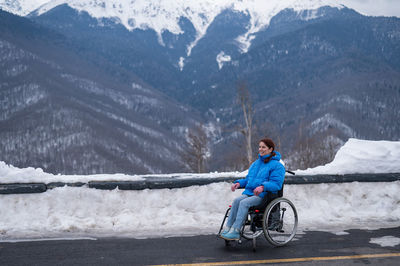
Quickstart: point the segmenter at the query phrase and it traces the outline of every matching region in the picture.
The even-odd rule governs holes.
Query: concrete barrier
[[[85,186],[92,188],[106,190],[112,190],[117,188],[121,190],[165,189],[180,188],[191,186],[204,185],[220,182],[231,182],[239,178],[237,177],[199,178],[180,179],[178,176],[169,178],[155,177],[148,176],[150,177],[145,177],[145,180],[125,181],[91,181],[87,183],[80,182],[72,183],[54,182],[46,184],[44,183],[24,183],[0,184],[0,194],[38,193],[44,192],[48,189],[65,186],[80,187]],[[308,184],[331,183],[360,182],[391,182],[400,180],[400,173],[386,173],[382,174],[357,174],[335,175],[287,175],[285,178],[285,184]]]
[[[87,184],[90,188],[103,189],[113,189],[117,188],[121,190],[138,190],[149,189],[180,188],[198,185],[205,185],[213,183],[222,182],[231,182],[237,179],[237,177],[221,177],[219,178],[193,178],[187,179],[165,178],[152,178],[141,181],[91,181]]]
[[[335,175],[304,175],[286,176],[285,180],[285,184],[309,184],[330,183],[335,183],[358,182],[391,182],[395,181],[400,180],[400,173],[383,173],[381,174],[357,174]]]
[[[48,189],[47,188],[46,184],[40,183],[12,183],[8,184],[0,184],[0,194],[13,194],[32,193],[40,193],[44,192]]]
[[[198,185],[205,185],[220,182],[232,182],[238,179],[238,177],[220,177],[218,178],[194,178],[188,179],[166,178],[161,178],[142,181],[115,181],[111,182],[103,181],[95,181],[89,182],[89,187],[100,189],[113,189],[118,188],[122,190],[136,190],[149,189],[180,188]],[[313,176],[299,175],[289,175],[285,177],[285,184],[307,184],[330,183],[361,182],[390,182],[400,180],[400,173],[390,173],[388,174],[358,174],[336,175],[317,175]]]
[[[80,182],[71,183],[57,182],[52,182],[47,184],[46,185],[47,189],[52,189],[54,188],[67,186],[72,187],[81,187],[86,185],[86,183]]]
[[[88,187],[91,188],[107,190],[112,190],[117,188],[121,190],[141,190],[149,188],[145,181],[91,181],[88,183]]]

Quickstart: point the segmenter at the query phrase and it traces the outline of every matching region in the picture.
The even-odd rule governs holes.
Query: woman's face
[[[269,148],[264,142],[260,142],[259,145],[259,154],[262,156],[269,154],[273,151],[273,148]]]

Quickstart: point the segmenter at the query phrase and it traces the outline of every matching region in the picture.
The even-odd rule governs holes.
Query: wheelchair
[[[297,211],[293,203],[289,200],[283,197],[283,185],[282,189],[276,193],[267,193],[262,202],[258,205],[250,208],[247,215],[247,218],[244,222],[240,231],[240,240],[225,240],[225,245],[230,246],[232,242],[237,241],[240,245],[242,242],[242,238],[248,240],[252,241],[253,251],[256,251],[256,239],[263,234],[267,241],[274,246],[283,246],[290,242],[294,237],[296,233],[298,224],[298,218]],[[221,238],[221,233],[231,209],[230,205],[226,212],[217,236]]]

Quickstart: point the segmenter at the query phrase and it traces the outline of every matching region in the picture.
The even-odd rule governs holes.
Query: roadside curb
[[[12,194],[35,193],[42,193],[50,189],[67,186],[72,187],[86,187],[104,190],[112,190],[117,188],[121,190],[133,190],[156,189],[166,189],[181,188],[193,186],[198,186],[221,182],[231,182],[240,178],[237,177],[200,178],[179,179],[175,177],[171,178],[159,178],[149,177],[145,180],[125,181],[89,181],[88,183],[78,182],[73,183],[53,182],[47,184],[43,183],[16,183],[0,184],[0,194]],[[296,185],[303,184],[337,183],[360,182],[391,182],[400,180],[400,173],[386,173],[382,174],[357,174],[335,175],[287,175],[285,178],[285,184],[292,184]]]

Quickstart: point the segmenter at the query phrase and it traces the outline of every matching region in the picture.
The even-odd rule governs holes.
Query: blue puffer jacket
[[[285,169],[283,165],[279,162],[281,158],[280,153],[275,151],[276,155],[267,163],[264,163],[264,159],[271,155],[258,156],[260,157],[254,162],[253,162],[248,171],[248,174],[245,179],[240,179],[233,182],[235,183],[239,183],[241,188],[246,188],[242,194],[252,196],[254,195],[253,190],[260,185],[264,185],[264,191],[259,196],[263,198],[267,193],[267,191],[275,193],[281,189],[284,181],[285,173]]]

